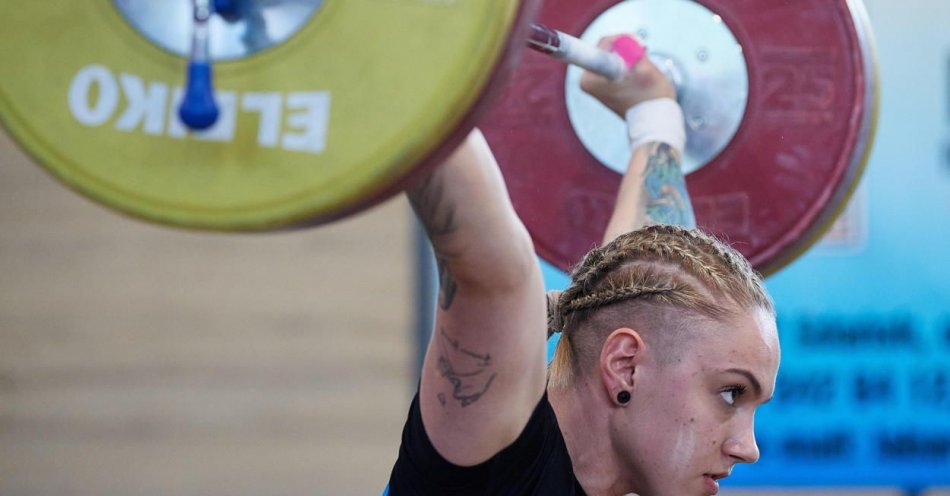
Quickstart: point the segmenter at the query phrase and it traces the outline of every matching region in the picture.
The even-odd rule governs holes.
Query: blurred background
[[[54,181],[30,161],[5,136],[0,139],[0,445],[0,495],[360,495],[381,493],[397,451],[402,424],[413,390],[411,340],[413,292],[410,210],[401,198],[361,215],[319,229],[262,235],[189,233],[130,220],[92,204]]]
[[[379,495],[397,453],[402,422],[415,387],[419,342],[431,303],[416,294],[433,286],[428,264],[419,262],[418,232],[406,202],[399,197],[369,211],[317,229],[261,235],[208,234],[182,231],[131,220],[93,204],[53,181],[4,135],[0,136],[0,495]],[[865,176],[846,211],[825,238],[804,256],[767,281],[778,308],[784,355],[776,397],[756,418],[762,462],[738,469],[723,491],[732,494],[815,494],[816,487],[842,494],[950,495],[950,456],[950,120],[950,2],[943,0],[865,0],[877,41],[881,101],[878,132]],[[548,266],[545,271],[549,287],[563,286],[565,276]]]
[[[776,301],[783,349],[783,361],[774,401],[763,408],[757,419],[757,432],[762,452],[762,464],[736,469],[735,485],[834,485],[891,486],[917,495],[935,486],[950,487],[950,267],[945,256],[950,252],[950,29],[950,2],[935,0],[904,2],[865,0],[877,41],[881,100],[876,141],[863,180],[843,215],[821,242],[792,265],[766,281]]]

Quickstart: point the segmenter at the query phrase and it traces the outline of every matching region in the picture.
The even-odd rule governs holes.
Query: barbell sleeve
[[[535,50],[552,56],[570,64],[575,65],[613,80],[619,80],[630,66],[636,63],[643,55],[643,50],[633,38],[627,37],[619,37],[615,43],[613,53],[603,50],[575,37],[540,24],[531,24],[527,46]]]

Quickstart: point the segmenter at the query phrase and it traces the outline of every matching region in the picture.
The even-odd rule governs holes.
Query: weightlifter
[[[594,248],[574,270],[569,288],[545,300],[543,283],[531,239],[513,209],[493,155],[482,135],[476,130],[442,166],[406,194],[431,239],[439,265],[440,289],[435,328],[425,357],[419,390],[412,403],[390,482],[389,495],[587,495],[696,496],[717,494],[719,481],[738,463],[753,463],[760,457],[753,433],[754,410],[772,396],[780,355],[773,306],[758,275],[738,252],[694,228],[695,223],[679,162],[685,139],[683,119],[672,85],[648,59],[642,58],[616,83],[588,73],[582,77],[582,88],[628,121],[633,154],[601,247]],[[552,365],[546,367],[546,330],[562,332]],[[615,40],[608,37],[600,45],[609,49]]]

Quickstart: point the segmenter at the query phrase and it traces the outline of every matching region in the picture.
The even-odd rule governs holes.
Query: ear
[[[634,373],[638,364],[642,362],[646,346],[640,334],[635,330],[628,328],[618,328],[607,337],[603,346],[600,358],[600,371],[605,389],[610,401],[613,402],[619,392],[623,390],[632,392],[636,385],[634,379]]]

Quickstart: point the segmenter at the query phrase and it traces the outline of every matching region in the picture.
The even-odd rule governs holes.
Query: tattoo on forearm
[[[457,288],[456,283],[448,269],[448,261],[455,256],[446,246],[448,237],[456,232],[458,228],[455,217],[456,206],[445,198],[444,181],[440,172],[436,171],[423,182],[407,191],[409,201],[420,220],[432,244],[438,265],[440,286],[439,297],[439,306],[446,311],[451,305]]]
[[[671,224],[691,228],[696,226],[695,217],[677,154],[672,147],[664,143],[652,145],[644,174],[644,189],[646,193],[646,214],[648,223],[655,224]]]
[[[466,407],[477,401],[489,388],[497,374],[495,373],[487,374],[492,362],[489,353],[477,353],[463,347],[458,340],[449,335],[444,328],[441,328],[439,338],[440,355],[438,361],[439,374],[452,384],[452,398],[458,401],[462,407]],[[460,362],[464,363],[467,368],[464,372],[457,369],[455,364]],[[445,396],[440,393],[438,397],[442,405],[446,405]]]

